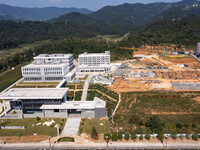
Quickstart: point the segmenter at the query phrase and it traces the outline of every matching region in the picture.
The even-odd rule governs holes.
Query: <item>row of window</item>
[[[21,70],[26,71],[40,71],[40,68],[24,68]]]
[[[24,81],[38,81],[43,79],[40,77],[26,77],[25,76]]]
[[[45,77],[45,80],[63,80],[63,77]]]
[[[44,72],[45,75],[62,75],[62,72]]]
[[[23,75],[41,75],[41,72],[23,72]]]
[[[56,70],[54,71],[62,70],[62,68],[44,68],[44,71],[53,71]]]

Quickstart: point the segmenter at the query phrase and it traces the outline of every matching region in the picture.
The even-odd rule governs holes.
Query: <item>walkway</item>
[[[69,117],[68,117],[65,125],[61,135],[77,135],[78,133],[79,128],[81,120],[81,114],[70,114]]]
[[[87,97],[87,92],[89,87],[89,83],[92,78],[93,75],[90,74],[86,80],[85,81],[85,82],[82,95],[81,100],[82,101],[86,101]]]

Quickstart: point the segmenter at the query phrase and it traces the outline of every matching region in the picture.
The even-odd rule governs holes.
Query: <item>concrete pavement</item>
[[[61,135],[77,135],[78,133],[79,128],[81,120],[81,114],[70,114],[69,117],[68,117],[65,125]]]
[[[87,92],[89,87],[89,83],[92,78],[93,75],[91,74],[90,73],[88,77],[85,81],[83,91],[81,99],[81,101],[86,101],[87,97]]]

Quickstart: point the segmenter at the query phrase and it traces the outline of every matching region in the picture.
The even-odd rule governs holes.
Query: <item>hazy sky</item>
[[[181,1],[179,0],[0,0],[0,4],[6,4],[14,6],[31,7],[46,7],[50,6],[63,7],[72,7],[83,8],[87,8],[92,10],[96,10],[108,5],[117,5],[125,3],[136,3],[138,2],[143,3],[160,2],[172,2]]]

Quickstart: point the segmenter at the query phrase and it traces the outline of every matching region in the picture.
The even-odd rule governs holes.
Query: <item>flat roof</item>
[[[54,67],[61,67],[69,64],[63,63],[57,63],[59,64],[54,63],[50,64],[52,63],[44,64],[34,64],[34,62],[33,62],[29,64],[22,67],[22,68],[25,67],[50,67],[51,69],[52,65]]]
[[[101,108],[105,108],[106,106],[106,102],[101,99],[97,97],[94,97],[94,101],[67,101],[63,103],[60,105],[45,105],[45,104],[40,107],[40,109],[90,109]]]
[[[13,88],[1,94],[0,95],[0,99],[14,100],[19,99],[19,100],[22,99],[62,99],[63,97],[69,89],[70,88]]]
[[[110,51],[106,51],[105,53],[89,53],[85,52],[85,53],[79,55],[79,57],[90,56],[103,56],[107,55],[110,56]]]
[[[110,65],[104,65],[106,64],[100,65],[91,66],[82,64],[83,65],[79,65],[78,68],[82,68],[87,69],[87,68],[96,69],[101,68],[110,67]]]
[[[73,54],[41,54],[35,57],[34,58],[34,59],[45,58],[67,58],[73,56]]]
[[[40,107],[40,109],[95,109],[96,103],[95,101],[67,101],[65,102],[60,105],[45,105],[45,104]]]

